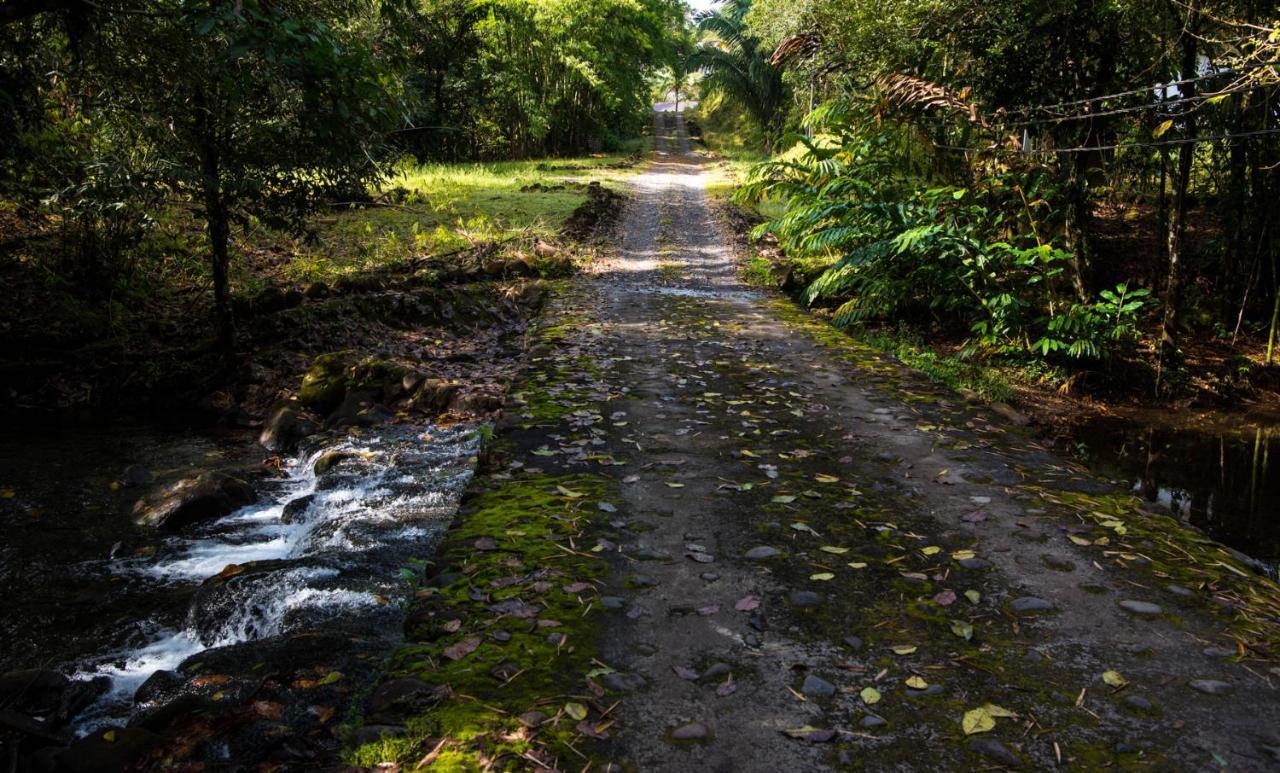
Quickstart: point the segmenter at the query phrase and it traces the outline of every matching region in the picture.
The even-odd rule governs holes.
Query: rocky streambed
[[[42,427],[10,434],[0,444],[0,524],[7,532],[0,560],[4,642],[0,643],[0,754],[18,770],[96,770],[262,763],[310,766],[333,760],[358,703],[401,638],[405,599],[453,517],[476,463],[487,420],[503,405],[506,380],[518,364],[525,318],[536,308],[541,292],[527,286],[480,307],[429,307],[421,296],[387,294],[359,301],[360,308],[311,320],[306,347],[314,351],[321,336],[345,349],[287,356],[269,376],[221,395],[231,403],[219,430],[206,427],[206,418],[134,425]],[[303,362],[288,377],[288,362]]]

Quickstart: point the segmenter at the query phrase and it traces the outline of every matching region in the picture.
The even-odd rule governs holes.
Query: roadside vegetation
[[[671,0],[568,2],[427,0],[199,3],[169,0],[140,11],[130,2],[67,2],[6,4],[0,22],[0,218],[0,330],[10,342],[0,367],[6,378],[3,403],[16,408],[97,402],[89,360],[190,360],[207,357],[205,391],[234,374],[236,358],[246,353],[241,322],[293,292],[325,293],[392,270],[428,285],[434,276],[464,277],[463,267],[497,251],[533,264],[555,251],[571,254],[583,235],[561,225],[590,199],[589,184],[615,182],[644,149],[652,80],[671,63],[684,12]]]
[[[1054,4],[889,3],[875,6],[826,2],[798,4],[745,0],[724,5],[703,28],[707,61],[703,102],[694,118],[709,146],[724,156],[725,188],[756,220],[751,233],[777,268],[748,267],[755,278],[787,285],[802,302],[899,353],[950,364],[925,370],[1004,372],[1011,380],[1099,398],[1224,401],[1271,400],[1276,386],[1280,251],[1272,202],[1280,191],[1280,135],[1274,13],[1263,4]],[[775,95],[774,78],[781,78],[787,95],[764,117],[757,106]],[[759,73],[749,83],[725,77],[727,71]],[[743,172],[751,150],[771,157]]]

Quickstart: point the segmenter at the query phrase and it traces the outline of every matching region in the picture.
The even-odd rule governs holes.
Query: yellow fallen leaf
[[[938,554],[942,549],[938,546],[927,546],[921,549],[921,553],[926,556],[930,556]]]
[[[1114,687],[1118,689],[1126,686],[1130,683],[1118,672],[1113,670],[1109,670],[1102,673],[1102,678],[1105,684]]]
[[[857,569],[863,569],[868,565],[864,562],[849,562],[848,565],[850,568]]]
[[[1068,535],[1069,540],[1073,542],[1074,544],[1082,546],[1088,546],[1093,544],[1091,540],[1081,537],[1077,535]]]
[[[820,549],[825,552],[833,554],[840,555],[848,552],[848,548],[826,545],[828,546],[821,546]]]
[[[818,474],[814,476],[817,482],[830,484],[833,483],[838,483],[840,479],[838,477],[825,474]]]
[[[920,690],[927,689],[929,685],[923,678],[917,675],[911,677],[906,680],[905,685],[913,689]]]
[[[917,651],[917,647],[913,645],[900,645],[890,648],[895,654],[903,656],[911,654]]]
[[[951,557],[955,560],[965,560],[975,558],[976,554],[974,551],[965,549],[966,550],[958,550],[951,553]]]
[[[566,714],[576,721],[584,720],[588,714],[587,708],[582,704],[573,702],[565,703],[564,709]]]
[[[834,579],[835,575],[829,572],[811,574],[810,580],[819,581],[828,581]]]
[[[991,731],[995,726],[995,719],[984,706],[967,711],[962,717],[962,729],[965,735],[970,735]]]
[[[583,493],[574,491],[561,485],[557,485],[556,490],[560,495],[570,498],[580,498],[585,496]]]
[[[865,687],[860,693],[861,698],[865,704],[870,705],[877,703],[881,700],[881,694],[875,687]]]

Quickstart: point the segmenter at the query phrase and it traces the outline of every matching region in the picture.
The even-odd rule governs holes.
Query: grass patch
[[[518,161],[483,164],[403,164],[377,194],[378,205],[340,207],[315,219],[315,232],[312,238],[292,238],[263,227],[248,231],[241,247],[245,253],[284,253],[292,256],[282,267],[283,278],[297,282],[332,281],[340,277],[392,266],[414,257],[446,254],[478,244],[520,237],[556,240],[561,223],[586,199],[585,187],[591,182],[617,182],[630,173],[626,156],[613,155],[545,161]]]
[[[955,355],[941,354],[908,332],[887,330],[854,330],[848,332],[874,347],[893,354],[904,364],[924,374],[932,381],[957,391],[972,391],[987,401],[1004,402],[1013,398],[1015,393],[1013,386],[1002,375],[987,364],[961,358]]]

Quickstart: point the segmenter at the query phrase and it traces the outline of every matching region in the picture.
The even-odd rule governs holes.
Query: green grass
[[[377,195],[381,205],[334,210],[315,219],[317,239],[293,239],[264,228],[254,229],[248,236],[243,250],[285,251],[291,258],[281,267],[284,279],[299,282],[326,281],[402,263],[410,258],[447,254],[481,243],[523,237],[555,241],[560,224],[586,199],[585,187],[589,182],[616,183],[632,171],[618,166],[627,159],[622,154],[580,158],[489,163],[402,165]],[[522,190],[536,184],[553,190]]]
[[[985,400],[996,402],[1006,402],[1014,397],[1013,385],[999,372],[988,364],[965,359],[954,355],[942,354],[922,342],[919,338],[904,330],[855,330],[850,331],[855,337],[876,348],[893,354],[904,364],[925,374],[930,380],[957,391],[972,391]]]

